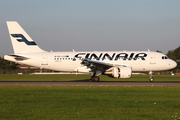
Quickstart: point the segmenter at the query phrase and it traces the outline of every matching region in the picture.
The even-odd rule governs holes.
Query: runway
[[[102,82],[104,81],[98,82],[80,82],[74,81],[69,82],[63,81],[64,82],[60,81],[53,81],[55,82],[51,81],[50,82],[48,81],[0,81],[0,86],[180,86],[180,82],[108,82],[106,81]]]

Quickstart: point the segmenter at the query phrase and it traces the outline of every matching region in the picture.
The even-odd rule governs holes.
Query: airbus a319
[[[76,51],[68,52],[49,52],[45,51],[38,47],[38,46],[16,21],[7,21],[7,24],[11,41],[13,46],[14,52],[13,54],[8,54],[4,56],[4,59],[17,63],[21,64],[25,64],[31,66],[35,66],[40,68],[54,70],[54,71],[77,72],[87,73],[91,72],[93,74],[91,78],[92,81],[100,81],[99,75],[108,75],[109,77],[120,78],[131,78],[133,72],[143,72],[148,71],[150,75],[150,82],[154,81],[152,74],[153,71],[160,71],[172,69],[176,67],[177,63],[169,58],[164,54],[158,52],[144,51],[113,51],[109,52],[105,51],[88,51],[74,52]]]

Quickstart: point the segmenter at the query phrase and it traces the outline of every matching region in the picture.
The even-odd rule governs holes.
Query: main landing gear
[[[92,76],[91,79],[92,82],[99,82],[100,78],[97,76]]]
[[[94,82],[99,82],[100,78],[97,76],[102,74],[102,72],[98,70],[97,70],[98,71],[94,72],[92,78],[91,76],[91,81]]]
[[[154,77],[153,79],[152,75],[153,77],[152,72],[151,70],[149,73],[150,76],[149,81],[152,82],[154,81]]]

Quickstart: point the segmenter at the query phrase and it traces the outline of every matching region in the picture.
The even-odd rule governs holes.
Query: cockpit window
[[[167,56],[162,56],[162,59],[169,59],[169,57]]]

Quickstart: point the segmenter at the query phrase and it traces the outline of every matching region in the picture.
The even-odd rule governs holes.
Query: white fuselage
[[[115,51],[107,52],[103,51],[103,52],[98,51],[100,52],[94,51],[96,52],[47,52],[35,53],[31,53],[15,54],[21,56],[28,58],[29,59],[23,60],[18,60],[11,56],[7,55],[4,56],[5,59],[11,61],[21,64],[25,64],[27,65],[34,66],[45,69],[49,69],[57,71],[77,72],[86,72],[90,71],[88,69],[84,69],[83,65],[81,65],[82,59],[85,59],[84,58],[105,63],[109,63],[115,65],[124,65],[132,68],[132,71],[157,71],[168,70],[173,68],[177,65],[174,61],[170,59],[165,55],[161,53],[156,52],[144,51]]]

